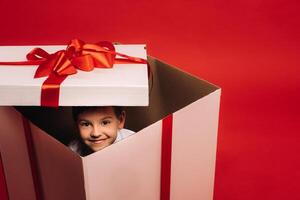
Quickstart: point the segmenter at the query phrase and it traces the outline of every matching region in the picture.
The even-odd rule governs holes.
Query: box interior
[[[149,56],[148,60],[153,76],[153,81],[150,87],[149,107],[127,107],[126,110],[127,114],[125,127],[136,132],[160,120],[166,116],[211,93],[220,88],[216,86],[184,72],[155,58]],[[21,113],[34,124],[59,141],[64,144],[68,144],[76,134],[76,131],[72,117],[71,107],[48,108],[36,106],[15,106],[16,110]]]

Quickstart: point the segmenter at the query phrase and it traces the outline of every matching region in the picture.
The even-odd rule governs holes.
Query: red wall
[[[37,1],[31,0],[16,2],[18,1],[0,0],[0,45],[43,44],[63,44],[74,38],[80,38],[89,42],[104,40],[116,41],[124,43],[146,43],[150,54],[155,56],[222,87],[222,95],[215,186],[215,200],[265,200],[300,199],[300,144],[300,108],[298,104],[300,97],[300,58],[300,23],[300,3],[296,0],[230,0],[226,1],[216,0],[209,1],[199,0],[190,1],[186,0],[120,1],[93,0],[77,1]],[[0,200],[5,189],[0,183]]]

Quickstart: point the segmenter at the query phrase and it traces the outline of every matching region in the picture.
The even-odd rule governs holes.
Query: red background
[[[300,113],[299,101],[300,77],[299,57],[300,49],[300,14],[299,16],[300,4],[298,0],[230,0],[226,1],[216,0],[206,1],[202,0],[192,1],[185,0],[161,1],[157,0],[123,1],[92,0],[78,1],[68,0],[64,1],[36,0],[18,1],[0,0],[0,45],[47,44],[64,44],[73,38],[80,38],[88,42],[104,40],[117,41],[123,43],[146,43],[150,54],[220,86],[222,91],[214,199],[218,200],[289,199],[300,199],[300,161],[299,157],[300,145]],[[0,199],[4,198],[4,188],[0,178]]]

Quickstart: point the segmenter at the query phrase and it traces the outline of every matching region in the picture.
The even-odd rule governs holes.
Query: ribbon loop
[[[27,59],[30,60],[36,60],[47,59],[50,55],[49,53],[44,50],[40,48],[35,48],[29,52],[26,56]]]

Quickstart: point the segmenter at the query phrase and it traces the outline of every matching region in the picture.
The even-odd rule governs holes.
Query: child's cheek
[[[84,129],[84,128],[80,130],[80,134],[81,138],[83,138],[84,139],[89,137],[89,130],[88,129]]]

